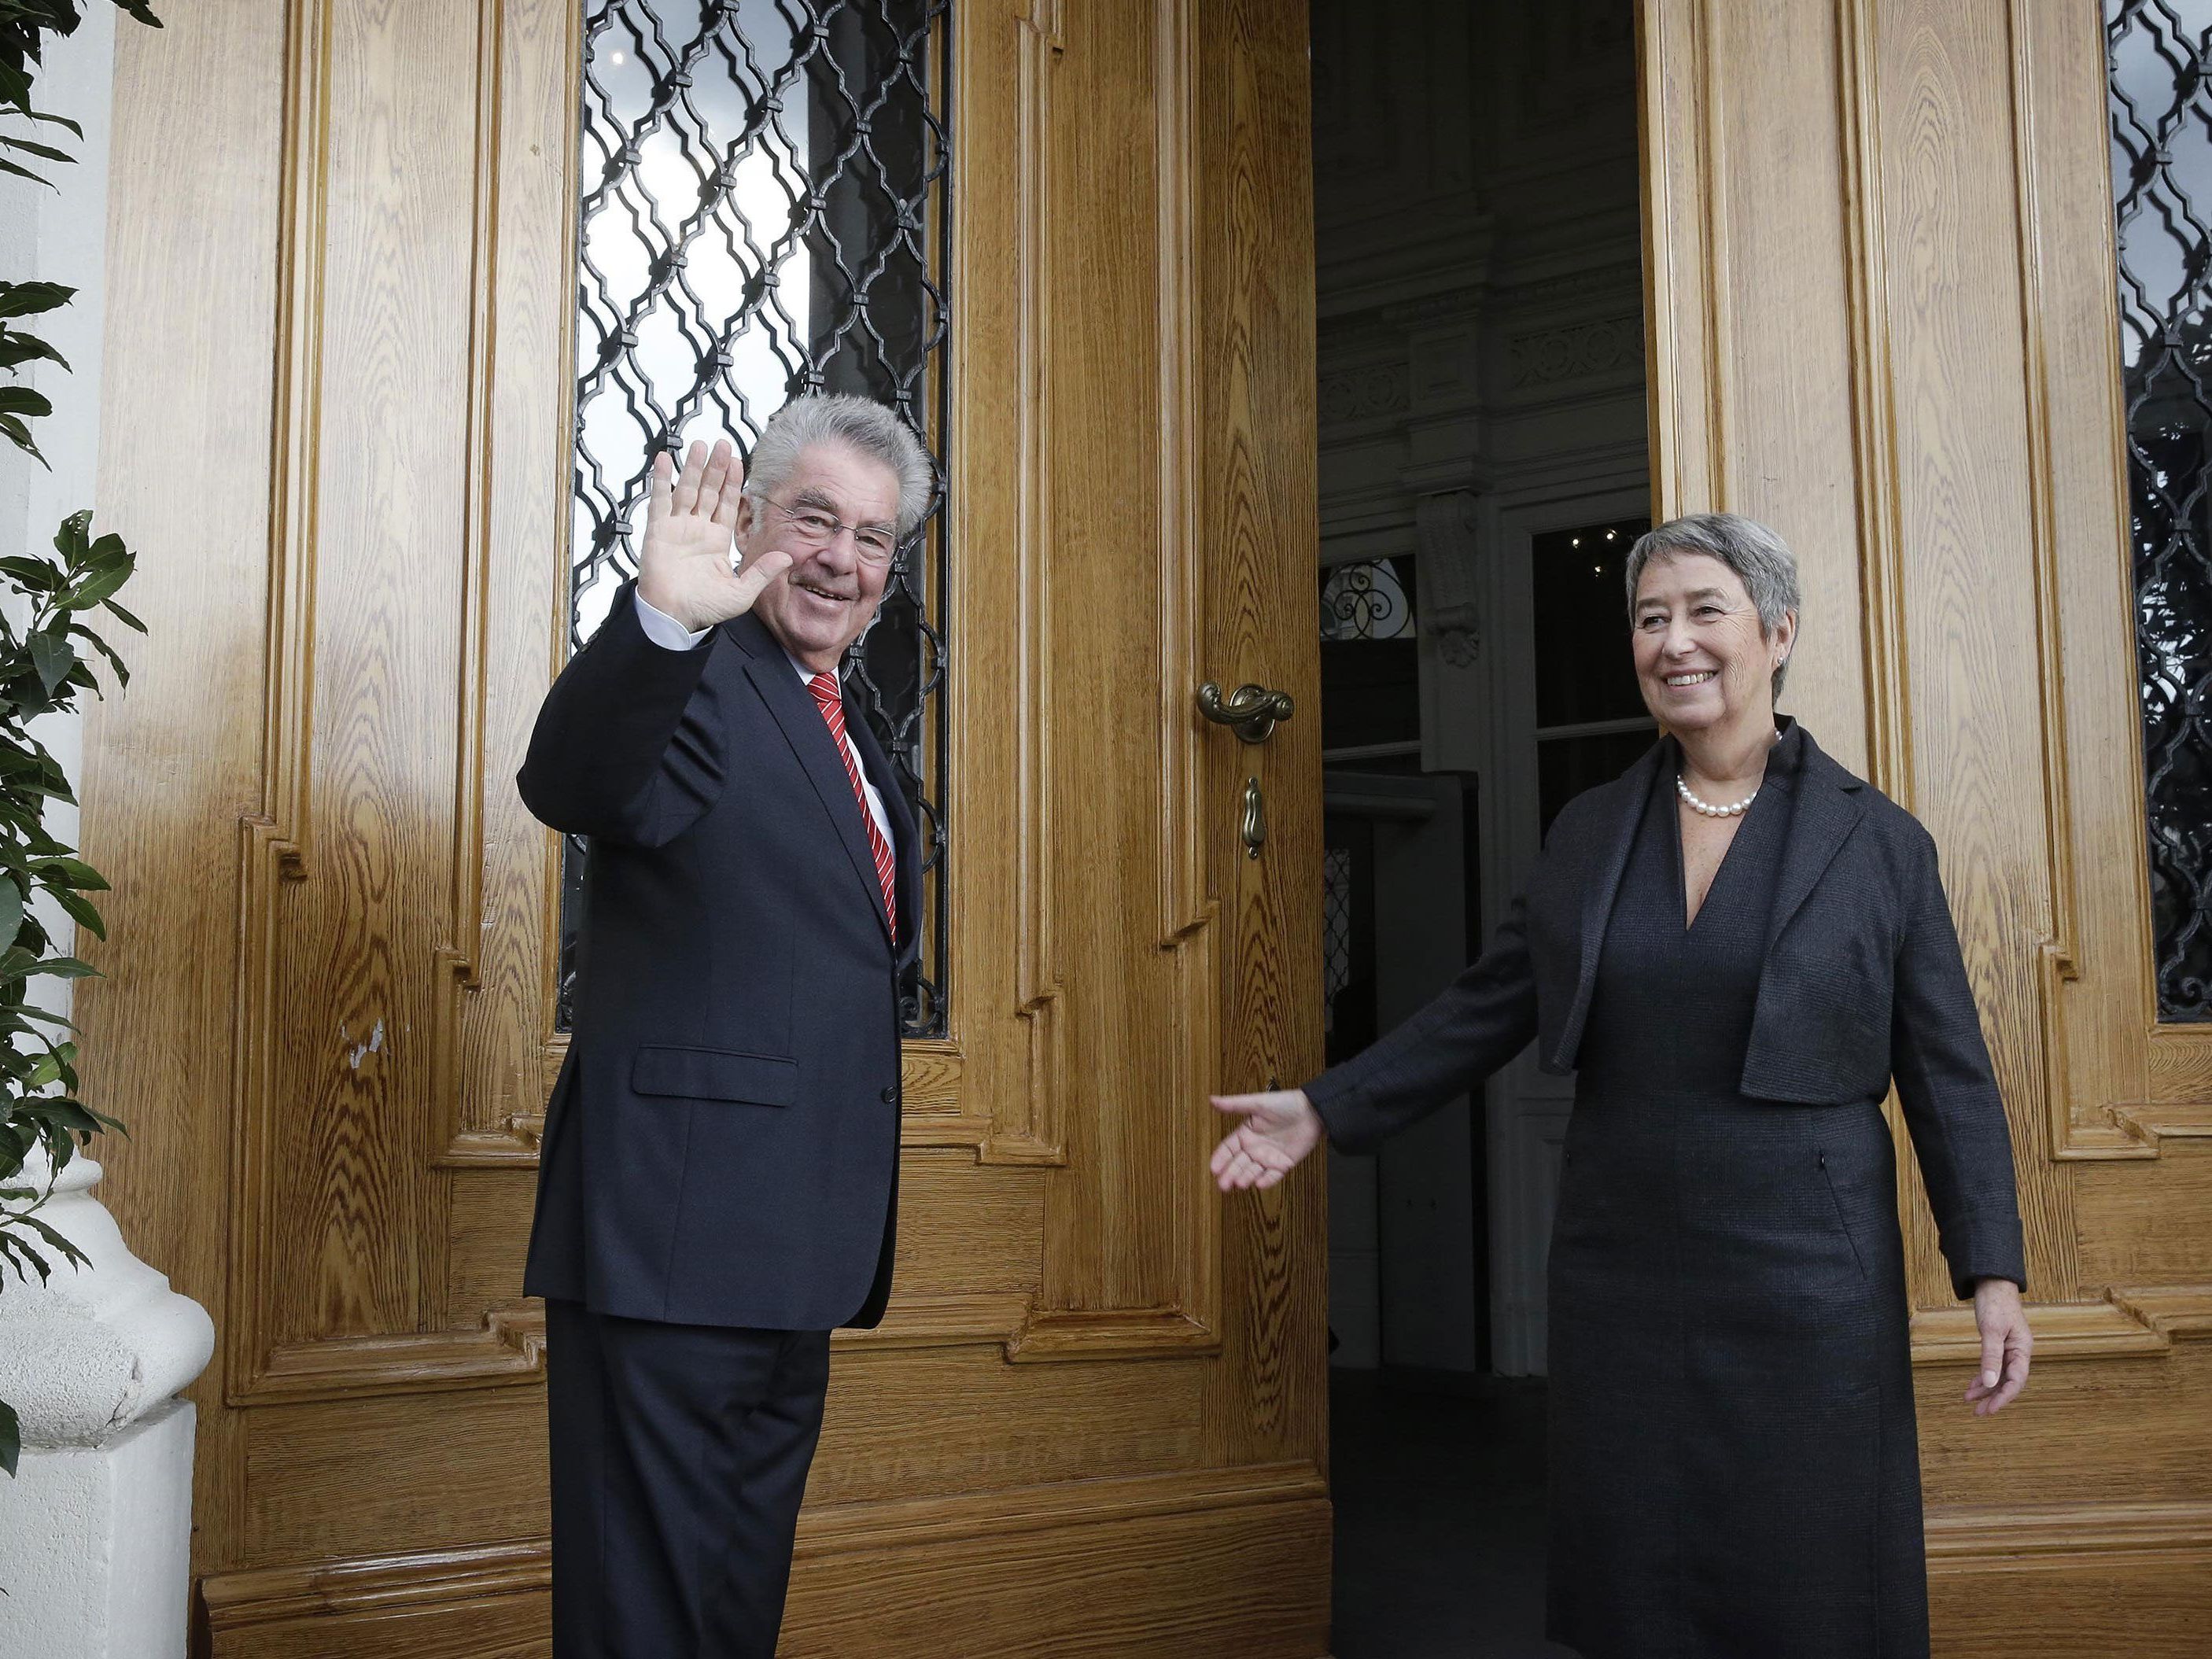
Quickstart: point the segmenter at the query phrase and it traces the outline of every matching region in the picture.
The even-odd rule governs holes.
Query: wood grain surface
[[[2147,902],[2101,35],[2098,9],[2018,0],[1791,0],[1753,9],[1705,0],[1645,0],[1643,13],[1652,331],[1653,447],[1662,514],[1723,505],[1772,522],[1797,549],[1806,573],[1806,628],[1784,705],[1921,817],[1935,836],[2014,1132],[2039,1347],[2029,1394],[2000,1419],[1978,1422],[1958,1402],[1974,1356],[1971,1315],[1953,1302],[1910,1159],[1903,1181],[1940,1653],[2118,1653],[2200,1652],[2205,1607],[2203,1506],[2212,1503],[2212,1378],[2204,1337],[2212,1251],[2205,1153],[2212,1151],[2212,1033],[2157,1024]],[[2142,1504],[2179,1505],[2187,1525],[2142,1522]]]
[[[83,1000],[99,1099],[138,1128],[107,1188],[133,1240],[217,1316],[221,1354],[203,1383],[195,1559],[201,1650],[218,1656],[541,1654],[546,1640],[543,1315],[518,1296],[544,1091],[567,1041],[552,1027],[559,857],[508,782],[564,636],[580,14],[568,0],[236,0],[121,46],[104,514],[149,550],[139,679],[94,725],[86,791],[89,854],[125,877],[106,980]],[[787,1648],[802,1653],[1321,1652],[1328,1632],[1323,1227],[1317,1181],[1224,1206],[1205,1176],[1212,1089],[1302,1075],[1318,1062],[1319,876],[1311,235],[1303,9],[1178,0],[967,0],[957,9],[949,614],[950,1035],[908,1046],[899,1292],[882,1329],[840,1334],[827,1432],[811,1489]],[[1290,690],[1304,708],[1264,751],[1196,716],[1196,685],[1249,678]],[[1256,772],[1275,830],[1262,860],[1243,857],[1237,803]],[[192,417],[185,432],[143,420],[149,400]]]
[[[214,1654],[543,1652],[541,1326],[515,1291],[551,1030],[556,854],[505,782],[559,651],[565,544],[577,22],[559,0],[434,8],[343,0],[237,0],[119,42],[101,516],[150,552],[132,599],[154,625],[132,691],[93,717],[83,795],[88,854],[117,878],[112,945],[80,1000],[97,1102],[132,1122],[105,1189],[139,1249],[217,1315],[221,1358],[202,1384],[196,1556]],[[1124,1652],[1321,1653],[1328,1625],[1323,1228],[1317,1179],[1222,1206],[1201,1179],[1207,1091],[1304,1076],[1319,1059],[1312,258],[1303,12],[1261,0],[963,0],[954,232],[961,279],[951,377],[951,1035],[910,1048],[901,1295],[883,1332],[844,1337],[793,1597],[793,1651]],[[1776,523],[1804,561],[1808,625],[1789,705],[1935,832],[2013,1120],[2044,1349],[2029,1396],[1993,1423],[1959,1407],[1967,1349],[1914,1185],[1905,1183],[1940,1650],[2183,1653],[2203,1629],[2212,1437],[2212,1035],[2158,1025],[2150,981],[2100,40],[2094,11],[2019,0],[1645,0],[1641,11],[1655,483],[1664,514],[1724,505]],[[1252,750],[1192,712],[1199,679],[1287,689],[1301,713]],[[1272,835],[1255,861],[1235,836],[1246,780],[1265,792]]]

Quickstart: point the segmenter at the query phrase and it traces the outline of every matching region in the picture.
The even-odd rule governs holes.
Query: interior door
[[[112,1200],[141,1252],[216,1314],[222,1342],[202,1384],[196,1571],[200,1642],[214,1656],[537,1654],[547,1641],[542,1316],[518,1295],[544,1091],[561,1056],[561,847],[523,813],[507,780],[576,620],[577,204],[608,161],[579,129],[595,0],[482,0],[471,6],[243,0],[125,38],[116,130],[103,514],[148,553],[132,600],[152,626],[130,696],[96,716],[86,767],[87,855],[122,876],[104,982],[81,1001],[101,1103],[139,1128],[112,1160]],[[1328,1619],[1322,1178],[1318,1163],[1273,1194],[1223,1203],[1204,1176],[1211,1091],[1304,1077],[1319,1064],[1319,823],[1310,221],[1304,9],[1269,0],[957,0],[844,9],[886,20],[881,73],[924,76],[946,125],[948,169],[915,222],[951,327],[916,395],[947,485],[908,615],[930,721],[915,778],[944,835],[930,1006],[908,1045],[899,1288],[882,1329],[839,1337],[828,1425],[802,1523],[785,1650],[795,1654],[1322,1653]],[[1202,683],[1287,690],[1299,708],[1257,744],[1196,712]],[[806,7],[708,6],[731,38]],[[866,83],[844,110],[815,108],[811,143],[869,118]]]

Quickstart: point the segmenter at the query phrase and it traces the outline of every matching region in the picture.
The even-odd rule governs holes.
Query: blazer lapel
[[[749,613],[722,626],[747,657],[745,670],[793,748],[840,838],[888,936],[889,923],[872,858],[850,779],[820,710],[781,648],[757,618]]]
[[[1826,756],[1806,732],[1798,797],[1787,835],[1765,944],[1765,952],[1770,955],[1779,936],[1811,894],[1817,883],[1867,810],[1863,782]]]
[[[1559,1070],[1571,1069],[1586,1022],[1605,933],[1654,777],[1669,745],[1664,740],[1652,747],[1620,778],[1609,814],[1593,827],[1595,861],[1583,890],[1576,990],[1553,1058]]]

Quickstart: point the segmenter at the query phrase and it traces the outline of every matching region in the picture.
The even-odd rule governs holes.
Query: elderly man
[[[781,1617],[797,1514],[822,1422],[831,1327],[877,1323],[887,1299],[895,1232],[900,1068],[896,983],[919,907],[915,826],[884,756],[841,691],[838,666],[877,610],[896,543],[927,508],[931,470],[917,441],[890,410],[865,398],[798,398],[768,422],[745,480],[726,443],[655,461],[638,579],[550,689],[518,781],[529,810],[553,829],[590,837],[572,1047],[549,1104],[525,1291],[547,1298],[555,1652],[562,1659],[721,1659],[773,1654]]]

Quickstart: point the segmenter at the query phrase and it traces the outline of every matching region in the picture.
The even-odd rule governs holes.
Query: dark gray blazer
[[[895,1234],[901,1059],[896,992],[902,951],[891,938],[857,800],[822,714],[774,637],[750,615],[722,625],[691,652],[668,651],[645,636],[626,584],[599,633],[567,665],[545,700],[517,784],[532,814],[557,830],[589,836],[571,1048],[549,1104],[525,1292],[580,1301],[600,1314],[675,1322],[806,1330],[877,1323],[888,1295]],[[848,727],[891,819],[902,932],[920,909],[915,827],[891,771],[857,708],[848,703]]]
[[[1807,732],[1802,781],[1767,933],[1766,957],[1740,1087],[1753,1098],[1820,1106],[1881,1101],[1894,1081],[1959,1294],[1982,1276],[2026,1281],[2008,1130],[1929,834],[1912,816],[1821,752]],[[1537,866],[1487,951],[1432,1001],[1370,1048],[1305,1086],[1335,1145],[1359,1152],[1478,1085],[1535,1037],[1543,1069],[1562,1074],[1575,1069],[1607,922],[1664,743],[1615,780],[1572,799],[1555,821]]]

